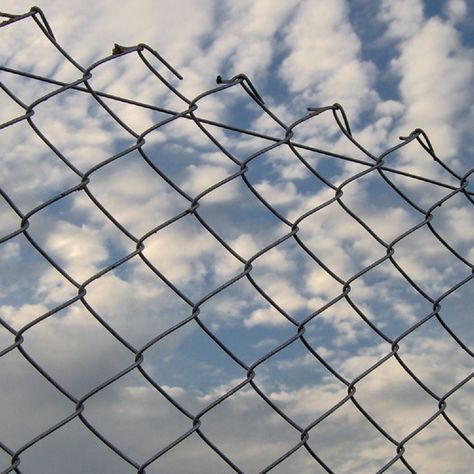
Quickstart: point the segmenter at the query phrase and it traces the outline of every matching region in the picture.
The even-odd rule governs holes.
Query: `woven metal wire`
[[[68,415],[39,433],[31,433],[31,438],[19,447],[0,439],[0,449],[10,460],[10,464],[0,466],[3,474],[29,472],[22,469],[22,457],[35,448],[41,449],[41,442],[77,419],[96,437],[99,445],[112,452],[130,467],[130,472],[144,473],[153,468],[160,472],[160,460],[170,452],[180,452],[188,438],[198,436],[206,445],[210,456],[217,455],[234,472],[244,472],[244,468],[206,431],[206,416],[224,402],[232,400],[240,391],[251,390],[282,420],[298,433],[290,448],[283,451],[266,466],[254,466],[254,472],[276,471],[285,461],[289,467],[294,456],[304,450],[314,464],[314,471],[337,472],[323,451],[311,445],[311,438],[336,411],[349,404],[393,447],[393,455],[377,468],[377,472],[389,471],[395,466],[416,473],[416,467],[410,463],[408,444],[437,420],[443,420],[467,448],[474,448],[469,436],[450,416],[450,398],[464,389],[473,377],[472,371],[441,394],[428,385],[401,353],[405,341],[430,322],[437,321],[450,339],[466,355],[472,358],[473,352],[442,315],[441,310],[444,300],[472,286],[474,265],[467,256],[455,248],[436,226],[436,210],[454,199],[462,199],[465,206],[472,206],[474,193],[468,186],[474,168],[459,175],[437,156],[426,134],[420,128],[403,138],[398,145],[380,154],[373,155],[354,139],[346,113],[339,104],[309,109],[307,114],[290,125],[283,123],[267,106],[247,76],[241,73],[229,79],[217,77],[217,86],[190,100],[177,89],[166,74],[182,78],[158,53],[145,44],[129,47],[115,45],[112,54],[86,68],[77,63],[58,43],[42,11],[36,7],[24,15],[3,14],[2,28],[13,28],[17,23],[33,21],[45,37],[77,72],[77,80],[63,82],[31,72],[26,66],[23,70],[0,66],[3,77],[21,77],[51,85],[51,91],[26,104],[5,83],[0,82],[4,96],[24,111],[0,124],[0,135],[20,123],[27,123],[31,131],[76,178],[73,185],[62,189],[33,208],[25,209],[1,188],[0,193],[7,206],[17,217],[17,228],[0,238],[3,247],[18,238],[26,239],[31,250],[75,288],[76,294],[16,330],[1,314],[0,323],[11,336],[11,344],[0,350],[0,359],[17,352],[63,397],[76,407]],[[65,388],[28,350],[25,342],[35,337],[34,329],[52,319],[76,303],[81,304],[90,314],[129,354],[130,363],[80,397]],[[188,428],[166,445],[156,447],[156,452],[147,459],[136,459],[116,444],[88,418],[88,401],[131,373],[140,375],[156,392],[157,397],[164,397],[187,421]],[[106,275],[119,269],[140,258],[160,283],[164,283],[179,301],[188,307],[188,315],[156,335],[151,327],[149,341],[137,348],[98,312],[88,300],[88,288]],[[74,193],[82,193],[135,250],[120,256],[84,281],[76,280],[34,234],[34,220],[37,215],[69,198]],[[188,327],[193,322],[203,333],[247,375],[198,411],[189,411],[147,365],[147,351]],[[37,107],[71,91],[79,92],[95,100],[100,107],[135,142],[85,170],[81,170],[60,150],[35,121]],[[191,217],[229,254],[240,263],[240,271],[195,300],[165,275],[166,271],[146,256],[147,241],[183,219]],[[181,211],[161,222],[153,222],[146,233],[137,236],[116,218],[90,189],[95,174],[103,171],[136,152],[151,172],[165,182],[187,204]],[[277,343],[251,364],[240,358],[201,316],[201,307],[213,304],[213,299],[241,281],[247,281],[293,328],[291,336]],[[260,368],[297,343],[302,344],[317,365],[324,366],[329,376],[346,387],[346,395],[308,424],[299,423],[266,393],[256,379]],[[146,149],[147,137],[171,123],[193,123],[222,156],[233,163],[237,171],[216,181],[196,195],[187,193]],[[338,294],[301,319],[282,307],[259,280],[254,269],[263,256],[291,242],[309,259],[333,278]],[[201,203],[213,193],[235,181],[242,183],[255,199],[286,231],[249,258],[242,257],[200,211]],[[331,363],[306,334],[307,327],[343,300],[355,311],[365,327],[385,341],[388,353],[370,362],[356,378],[347,378]],[[358,397],[358,388],[367,378],[377,375],[389,361],[396,362],[403,371],[432,402],[432,414],[402,438],[396,438]],[[305,239],[300,229],[307,220],[331,207],[336,205],[350,220],[363,228],[384,251],[383,256],[366,264],[350,277],[341,277]],[[328,199],[290,219],[252,183],[251,169],[265,154],[283,149],[306,169],[316,182],[332,193]],[[416,321],[394,336],[373,320],[357,299],[356,283],[383,265],[389,265],[432,310],[418,315]],[[417,217],[417,222],[388,241],[381,238],[371,225],[354,210],[344,193],[350,185],[377,174]],[[137,55],[162,88],[184,105],[179,111],[96,90],[92,84],[95,70],[128,55]],[[434,297],[397,260],[397,247],[420,231],[426,231],[464,268],[464,275]],[[243,89],[256,108],[279,126],[280,134],[271,135],[199,116],[199,102],[234,88]],[[361,157],[326,151],[294,139],[298,127],[328,115],[332,117],[340,132],[358,151]],[[411,144],[419,144],[423,159],[430,158],[446,179],[432,179],[387,164],[389,158]],[[142,132],[135,131],[113,109],[111,103],[119,103],[164,114],[164,118]],[[327,178],[309,158],[312,153],[342,163],[352,163],[359,170],[336,185]],[[266,143],[248,156],[239,158],[227,148],[218,132],[224,130]],[[396,178],[423,185],[437,197],[428,205],[419,205]],[[15,395],[16,386],[8,386],[6,390]],[[165,73],[159,72],[153,63],[160,64]],[[197,472],[188,466],[186,472]],[[296,472],[287,467],[285,472]]]

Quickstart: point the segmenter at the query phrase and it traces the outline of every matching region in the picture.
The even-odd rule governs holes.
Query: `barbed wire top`
[[[343,105],[311,106],[292,124],[280,119],[246,74],[217,78],[215,86],[190,99],[176,86],[182,75],[150,45],[111,45],[112,54],[84,68],[60,46],[43,12],[36,6],[22,16],[2,13],[1,34],[29,21],[44,41],[20,68],[11,60],[0,66],[1,109],[0,140],[2,163],[1,187],[0,396],[0,469],[2,473],[65,472],[163,473],[256,472],[469,472],[473,462],[472,383],[473,211],[472,168],[460,171],[437,154],[424,130],[417,128],[384,152],[371,152],[356,140]],[[56,51],[51,70],[41,60],[43,48]],[[335,145],[329,150],[318,142],[322,128]],[[412,158],[427,164],[409,168]],[[58,71],[73,78],[61,80]]]

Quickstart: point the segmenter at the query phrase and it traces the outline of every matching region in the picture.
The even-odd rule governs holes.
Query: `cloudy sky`
[[[0,177],[0,323],[0,472],[11,472],[12,455],[19,451],[19,473],[135,473],[145,464],[147,473],[192,474],[263,471],[270,466],[275,473],[374,473],[393,462],[385,473],[468,473],[473,463],[473,300],[474,220],[472,169],[474,102],[474,7],[464,0],[289,0],[195,1],[137,0],[133,2],[38,0],[59,44],[73,62],[52,45],[31,17],[0,28],[0,124]],[[257,132],[257,136],[169,115],[154,109],[91,96],[79,90],[61,90],[59,85],[83,79],[95,90],[189,115],[191,100],[198,118]],[[125,47],[147,43],[183,77],[181,81],[150,51],[111,56],[115,42]],[[217,74],[227,79],[245,72],[264,101],[262,105],[238,83],[216,84]],[[1,12],[24,14],[33,6],[23,0],[1,0]],[[15,70],[60,81],[55,84],[20,77]],[[351,125],[348,130],[341,110],[307,111],[340,103]],[[292,146],[283,142],[292,123]],[[386,172],[373,168],[382,156]],[[403,459],[398,459],[397,444],[404,446]],[[410,135],[418,127],[427,134]]]

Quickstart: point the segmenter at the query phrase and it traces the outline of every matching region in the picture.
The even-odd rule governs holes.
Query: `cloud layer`
[[[169,115],[105,99],[118,121],[83,91],[65,91],[35,106],[31,122],[46,138],[42,141],[25,119],[2,130],[1,236],[17,231],[22,221],[4,196],[11,199],[23,215],[32,212],[28,230],[1,243],[0,351],[20,341],[22,345],[0,356],[1,391],[0,468],[8,473],[12,451],[21,450],[21,472],[137,472],[139,466],[149,464],[145,472],[195,473],[228,472],[259,472],[278,460],[271,472],[374,472],[394,459],[390,472],[407,472],[397,454],[397,443],[403,445],[405,461],[418,472],[468,472],[474,460],[471,448],[455,429],[472,439],[474,428],[470,414],[473,330],[469,322],[474,251],[472,198],[456,190],[469,167],[466,125],[472,114],[473,49],[461,25],[471,13],[465,1],[448,1],[435,15],[420,1],[382,2],[371,12],[378,29],[377,41],[371,47],[350,2],[291,1],[277,6],[274,2],[138,2],[134,14],[106,0],[66,9],[54,0],[43,6],[60,43],[84,66],[110,53],[113,44],[149,43],[186,77],[180,85],[151,54],[145,57],[189,99],[212,87],[218,72],[226,78],[245,71],[258,87],[271,111],[286,124],[306,113],[306,107],[342,103],[351,121],[353,135],[336,124],[342,116],[331,109],[294,126],[294,139],[306,148],[283,145],[262,152],[275,142],[180,118],[147,133],[141,150],[136,149],[137,136]],[[3,41],[0,56],[4,65],[68,82],[83,77],[44,38],[30,19],[0,29]],[[93,88],[180,111],[189,105],[158,80],[136,55],[125,55],[95,68],[90,82]],[[199,100],[196,115],[284,139],[285,129],[238,85]],[[385,165],[442,181],[443,186],[371,168],[380,153],[419,125],[428,132],[437,153],[456,173],[442,168],[416,140],[385,157]],[[2,73],[5,86],[28,105],[56,87]],[[2,90],[2,123],[25,112]],[[83,413],[30,447],[24,444],[72,415],[85,397]],[[16,12],[29,10],[25,2],[6,2],[2,9]],[[82,421],[105,437],[128,461],[101,442]],[[154,456],[182,436],[184,440],[154,461]],[[333,154],[349,155],[350,162]]]

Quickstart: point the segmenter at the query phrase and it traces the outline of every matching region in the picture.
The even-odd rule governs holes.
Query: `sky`
[[[474,6],[464,0],[287,0],[195,1],[137,0],[133,2],[38,0],[59,44],[75,62],[67,61],[30,18],[0,28],[0,124],[13,121],[0,129],[0,239],[0,473],[11,472],[12,453],[19,452],[19,473],[133,473],[146,463],[146,473],[193,474],[243,472],[354,473],[377,472],[394,460],[385,473],[468,473],[474,463],[473,374],[474,214],[472,195],[474,92]],[[259,137],[179,117],[153,128],[171,115],[144,107],[99,98],[113,115],[89,94],[12,74],[15,69],[67,83],[81,79],[89,66],[88,84],[95,90],[189,115],[191,100],[197,117],[256,132]],[[182,81],[149,49],[142,54],[166,82],[160,81],[135,52],[110,56],[115,43],[127,47],[146,43],[183,77]],[[244,73],[265,102],[261,105],[239,84],[215,83]],[[1,0],[0,11],[19,15],[33,7],[24,0]],[[346,127],[341,109],[307,111],[340,103],[351,127]],[[29,221],[24,233],[12,203]],[[122,458],[93,434],[93,430],[122,453]],[[385,166],[400,173],[372,168],[382,156]],[[33,102],[33,116],[15,122]],[[293,147],[283,141],[291,123]],[[405,464],[397,456],[398,443],[403,443]],[[79,399],[84,402],[81,416],[73,416]],[[308,431],[307,445],[301,445],[301,433]],[[87,177],[87,186],[70,192]],[[224,453],[228,463],[205,443]],[[146,132],[139,150],[136,138]],[[439,399],[447,404],[439,415]]]

